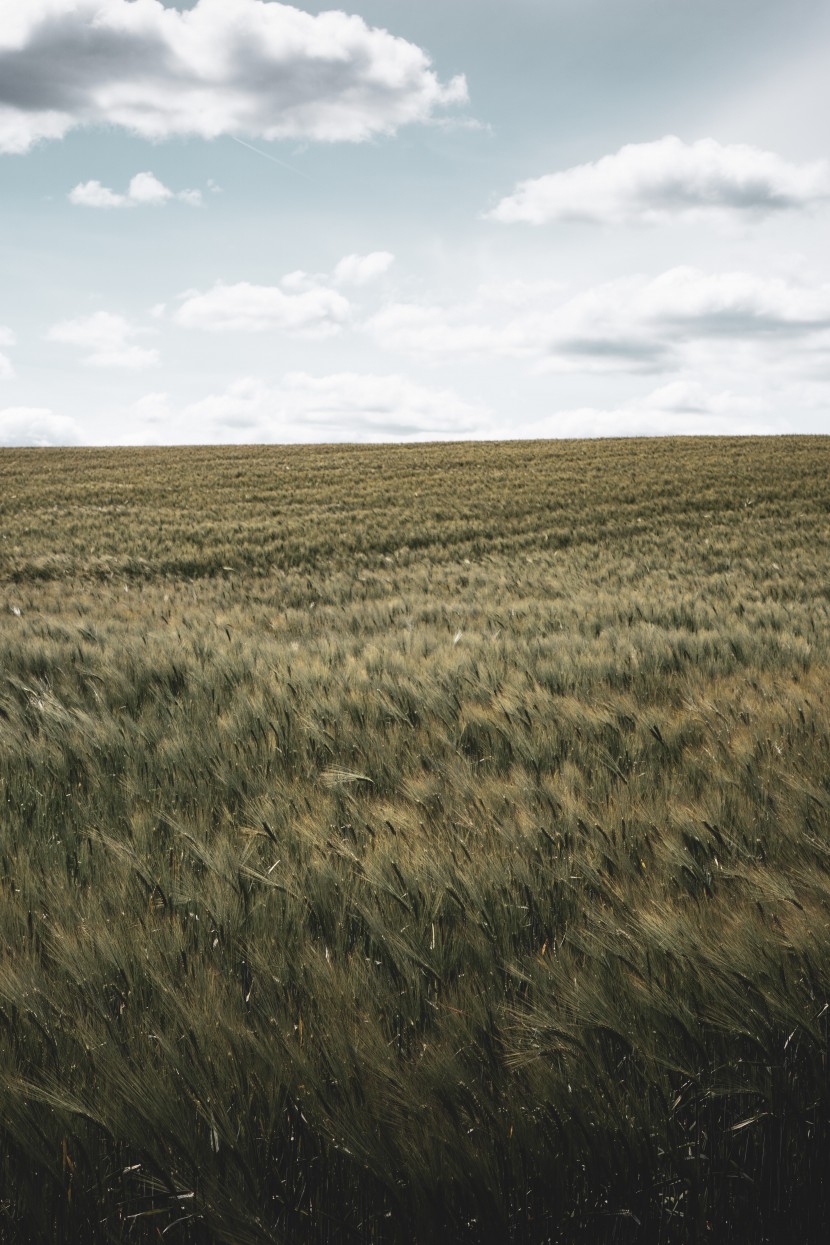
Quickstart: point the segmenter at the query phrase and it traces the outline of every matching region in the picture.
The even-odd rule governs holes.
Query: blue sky
[[[830,84],[826,70],[830,10],[821,0],[477,0],[356,0],[344,10],[263,0],[0,0],[0,444],[328,441],[830,431]]]

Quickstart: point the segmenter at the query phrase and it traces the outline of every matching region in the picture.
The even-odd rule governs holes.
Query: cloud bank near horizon
[[[179,406],[165,391],[149,392],[121,414],[141,435],[128,433],[106,444],[171,445],[193,444],[356,443],[499,439],[498,416],[485,403],[468,401],[452,389],[426,386],[400,374],[338,373],[318,376],[296,371],[275,384],[258,377],[241,377],[220,391]],[[518,418],[510,431],[513,438],[591,438],[623,435],[763,435],[788,431],[768,404],[727,389],[710,390],[692,378],[683,378],[613,407],[568,407],[552,409],[544,418]],[[91,443],[88,434],[77,422],[42,408],[0,408],[0,446],[69,446]]]
[[[209,394],[194,402],[179,405],[165,392],[148,393],[126,414],[139,417],[148,443],[259,443],[364,442],[457,439],[459,435],[473,438],[492,433],[493,414],[485,405],[462,398],[451,388],[426,386],[403,375],[349,372],[315,375],[304,372],[288,372],[276,383],[252,376],[239,378],[220,392]]]
[[[54,414],[51,409],[30,407],[11,407],[0,410],[0,448],[27,447],[42,448],[83,445],[87,440],[84,430],[72,418]]]

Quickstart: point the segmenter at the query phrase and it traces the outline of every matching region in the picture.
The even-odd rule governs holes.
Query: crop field
[[[169,1242],[173,1245],[490,1245],[825,1245],[830,1218],[830,437],[343,447],[0,451],[0,1242],[7,1245]]]

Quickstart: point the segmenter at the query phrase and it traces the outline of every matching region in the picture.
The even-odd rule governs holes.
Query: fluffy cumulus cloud
[[[76,185],[69,193],[69,200],[75,205],[102,209],[142,206],[160,206],[172,200],[181,201],[190,206],[200,206],[202,202],[201,191],[191,189],[175,192],[166,186],[150,172],[141,172],[132,177],[126,193],[115,192],[95,179]]]
[[[672,135],[655,142],[629,145],[599,160],[522,182],[487,215],[490,220],[506,223],[522,222],[538,225],[561,221],[580,221],[609,224],[654,223],[675,218],[695,219],[703,215],[759,215],[790,209],[804,208],[830,198],[830,164],[824,160],[800,164],[791,163],[773,153],[746,145],[722,145],[711,138],[688,144]]]
[[[76,347],[83,352],[82,362],[87,366],[94,367],[140,370],[157,365],[159,361],[159,353],[156,349],[146,348],[134,340],[149,331],[136,326],[120,315],[101,311],[86,317],[63,321],[51,327],[47,334],[47,340]]]
[[[83,431],[75,421],[65,416],[56,415],[48,408],[15,407],[0,410],[0,446],[6,447],[23,446],[45,447],[50,446],[81,445],[85,439]]]
[[[386,273],[396,258],[390,252],[379,251],[366,254],[351,254],[340,260],[331,273],[313,273],[297,270],[285,275],[277,285],[260,285],[247,282],[228,283],[219,281],[207,291],[191,290],[182,295],[173,319],[181,327],[219,333],[232,332],[252,333],[277,332],[312,339],[322,339],[337,335],[353,320],[355,309],[350,299],[335,286],[367,286]],[[160,304],[156,311],[161,318],[165,313],[165,307]]]
[[[632,277],[606,283],[583,292],[556,309],[544,324],[544,366],[552,370],[582,371],[660,371],[675,367],[697,347],[724,344],[730,349],[741,344],[769,350],[807,346],[830,327],[830,287],[810,287],[775,278],[763,278],[744,272],[705,273],[693,267],[676,267],[652,279]]]
[[[637,276],[604,283],[564,299],[551,287],[519,287],[512,298],[502,295],[497,287],[483,288],[476,299],[466,304],[449,305],[390,303],[365,321],[364,328],[382,347],[434,360],[495,356],[532,359],[543,370],[580,372],[661,371],[676,367],[697,345],[716,343],[762,345],[766,352],[778,345],[789,350],[819,348],[830,328],[830,287],[806,285],[739,272],[707,274],[693,267],[676,267],[654,278]]]
[[[232,284],[219,282],[206,292],[193,291],[185,295],[174,316],[176,323],[183,327],[220,333],[231,332],[257,333],[270,331],[282,332],[301,337],[322,339],[338,334],[351,317],[351,303],[342,293],[320,285],[312,285],[294,292],[275,286],[264,286],[243,282]]]
[[[229,135],[332,141],[358,141],[390,133],[406,123],[427,121],[443,108],[468,99],[463,76],[442,83],[422,48],[340,10],[312,14],[276,0],[201,0],[182,11],[155,0],[0,0],[0,151],[23,153],[39,140],[59,138],[80,125],[116,125],[153,140],[192,135],[208,139]]]
[[[223,442],[254,443],[283,442],[371,442],[465,438],[487,435],[492,428],[492,413],[479,404],[467,401],[451,390],[426,387],[399,375],[380,375],[350,372],[319,376],[301,372],[288,374],[277,386],[252,377],[236,381],[224,391],[177,409],[162,392],[149,394],[127,412],[130,439],[146,442]]]
[[[650,281],[639,284],[632,309],[638,318],[658,328],[679,329],[700,336],[765,336],[769,334],[800,335],[830,326],[830,286],[809,287],[779,278],[768,279],[744,272],[705,273],[693,267],[676,267]],[[618,308],[618,315],[624,314],[624,308]]]

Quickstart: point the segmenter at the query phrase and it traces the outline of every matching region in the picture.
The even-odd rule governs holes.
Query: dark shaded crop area
[[[357,448],[0,451],[0,1240],[3,1244],[169,1242],[181,1245],[430,1245],[434,1242],[581,1245],[825,1245],[830,1225],[830,438],[578,442]]]

